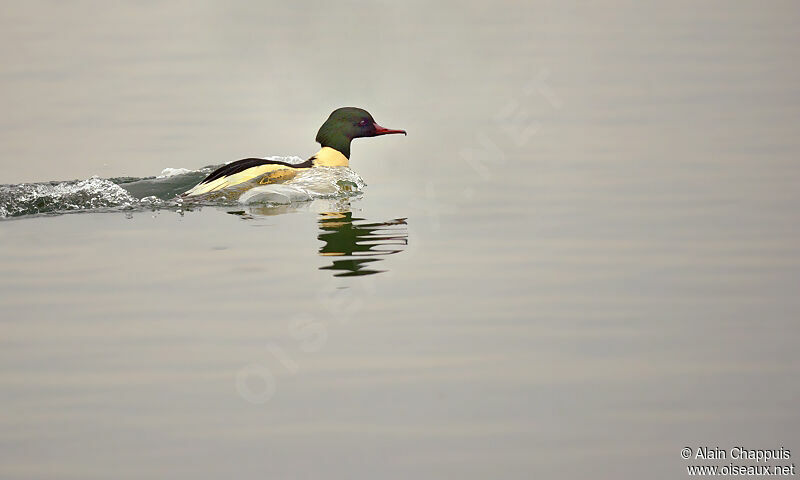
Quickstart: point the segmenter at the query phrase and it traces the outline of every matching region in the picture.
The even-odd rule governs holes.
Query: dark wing
[[[223,166],[214,171],[199,184],[204,184],[226,176],[232,175],[256,166],[270,164],[286,166],[292,168],[309,168],[313,166],[313,160],[310,159],[298,164],[292,164],[284,162],[266,159],[256,158],[247,158],[230,163]]]

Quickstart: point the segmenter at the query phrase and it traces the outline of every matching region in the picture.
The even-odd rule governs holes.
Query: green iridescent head
[[[382,135],[399,133],[406,134],[405,130],[396,130],[384,128],[377,124],[368,111],[354,107],[345,107],[334,110],[326,121],[320,128],[315,139],[324,147],[330,147],[336,149],[349,159],[350,153],[350,143],[354,138],[371,137]]]

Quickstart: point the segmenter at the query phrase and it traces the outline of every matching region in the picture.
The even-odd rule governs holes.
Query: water
[[[0,198],[7,217],[0,222],[0,478],[676,478],[687,474],[679,451],[686,446],[800,449],[798,417],[800,240],[798,183],[800,76],[795,64],[800,26],[794,4],[708,3],[569,5],[551,2],[447,5],[416,2],[359,4],[133,3],[111,7],[27,2],[8,6],[2,18],[0,105],[7,114],[0,122]],[[383,126],[408,130],[408,136],[355,140],[346,183],[312,181],[300,186],[309,199],[281,189],[187,205],[173,199],[208,172],[203,168],[248,156],[311,156],[315,131],[333,108],[346,105],[364,106]]]

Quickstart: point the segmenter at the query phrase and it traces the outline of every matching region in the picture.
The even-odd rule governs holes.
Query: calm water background
[[[188,212],[87,213],[0,222],[0,478],[682,478],[687,472],[678,451],[685,446],[800,449],[798,318],[800,314],[800,129],[799,8],[792,2],[615,3],[566,5],[561,2],[437,4],[406,2],[256,4],[247,2],[34,2],[5,2],[0,15],[0,183],[157,174],[165,167],[195,168],[254,155],[311,155],[315,131],[335,106],[367,107],[383,126],[408,129],[409,136],[355,141],[351,164],[369,184],[364,196],[338,208],[371,224],[407,218],[407,244],[370,265],[381,274],[339,278],[322,250],[326,205],[291,210],[245,209],[245,217],[212,207]]]

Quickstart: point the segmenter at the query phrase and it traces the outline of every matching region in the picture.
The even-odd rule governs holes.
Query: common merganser
[[[197,185],[183,194],[183,196],[196,196],[218,191],[239,185],[241,187],[283,182],[292,178],[300,171],[319,166],[332,167],[349,166],[350,143],[354,138],[371,137],[389,134],[407,134],[404,130],[387,129],[377,124],[369,112],[360,108],[352,107],[343,107],[333,111],[317,133],[316,140],[321,145],[321,149],[306,161],[296,164],[258,158],[247,158],[224,165],[213,172]],[[248,185],[241,185],[248,181]]]

